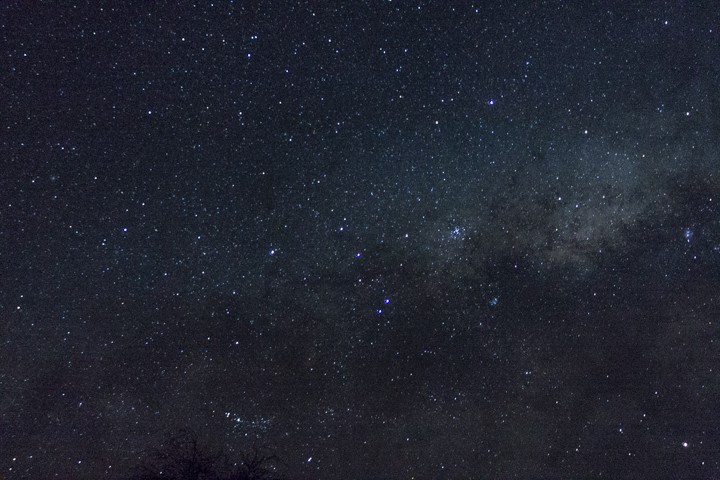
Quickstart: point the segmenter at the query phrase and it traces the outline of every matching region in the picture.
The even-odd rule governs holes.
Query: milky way
[[[0,148],[0,475],[4,478],[128,478],[150,450],[184,428],[193,431],[208,449],[222,448],[232,456],[257,444],[277,453],[288,478],[713,478],[720,473],[719,413],[720,237],[720,38],[718,8],[662,2],[585,2],[581,7],[547,2],[473,4],[460,2],[233,2],[228,3],[40,5],[6,2],[0,9],[3,61]]]

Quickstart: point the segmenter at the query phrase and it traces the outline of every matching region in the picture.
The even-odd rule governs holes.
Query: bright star
[[[694,234],[693,229],[690,227],[684,228],[683,235],[687,242],[690,242]]]

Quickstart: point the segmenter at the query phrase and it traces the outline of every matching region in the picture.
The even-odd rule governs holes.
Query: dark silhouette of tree
[[[236,465],[235,470],[229,480],[281,480],[274,474],[275,466],[280,460],[277,455],[268,453],[263,449],[253,446],[250,452],[241,454],[241,461]]]
[[[144,461],[137,469],[131,480],[284,480],[276,472],[278,464],[282,463],[277,455],[269,453],[265,448],[254,447],[248,452],[240,454],[239,460],[233,462],[221,451],[210,453],[200,447],[196,435],[191,432],[184,430],[171,438],[165,447],[152,450]]]

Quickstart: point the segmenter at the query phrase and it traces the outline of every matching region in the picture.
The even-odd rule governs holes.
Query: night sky
[[[2,478],[124,479],[148,452],[183,427],[195,431],[205,445],[232,453],[265,444],[282,458],[292,479],[536,479],[611,478],[708,479],[720,476],[720,10],[715,2],[575,2],[241,1],[205,2],[3,2],[0,11],[0,470]]]

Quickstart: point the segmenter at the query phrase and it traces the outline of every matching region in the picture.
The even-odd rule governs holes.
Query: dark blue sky
[[[0,6],[1,80],[0,159],[0,474],[8,478],[126,478],[145,453],[182,428],[191,428],[208,445],[235,452],[263,443],[280,455],[291,478],[674,478],[712,478],[719,473],[720,378],[717,374],[720,303],[720,15],[713,4],[671,2],[378,2],[297,2],[11,3]]]

